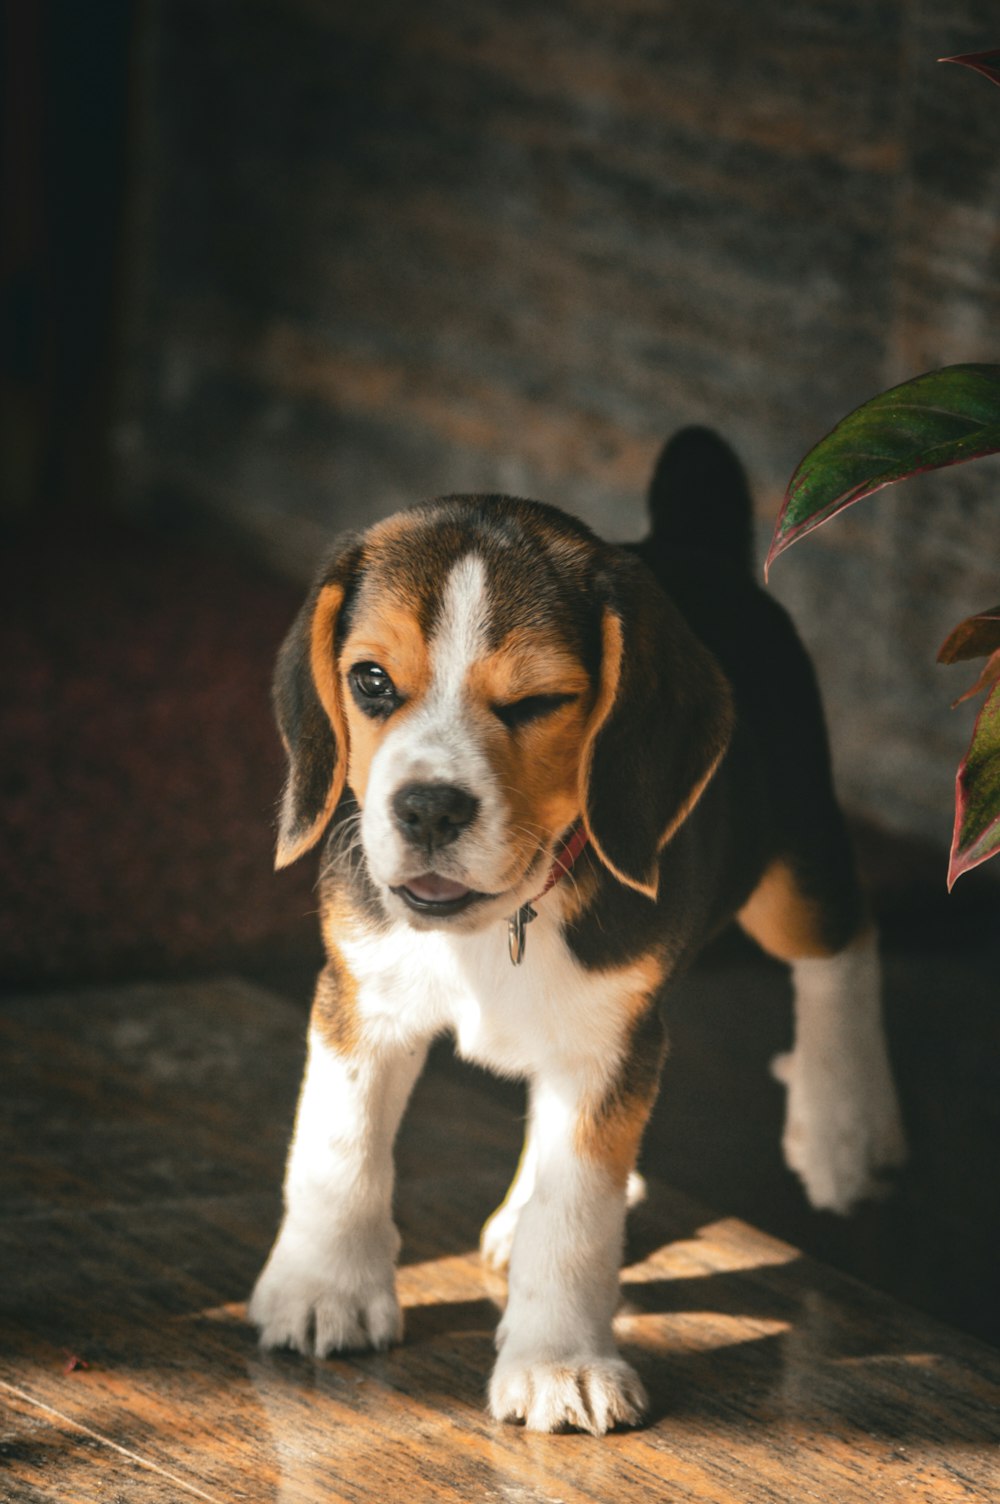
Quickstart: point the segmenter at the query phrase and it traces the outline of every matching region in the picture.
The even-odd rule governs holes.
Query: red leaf
[[[1000,648],[986,662],[976,682],[954,701],[951,708],[955,708],[966,700],[973,698],[987,688],[1000,681]]]
[[[938,662],[948,664],[989,655],[1000,647],[1000,604],[970,616],[953,629],[938,652]]]
[[[993,688],[978,716],[970,744],[957,773],[955,820],[948,876],[949,891],[960,875],[1000,852],[1000,682]]]
[[[994,83],[1000,85],[1000,51],[993,50],[970,54],[939,58],[938,62],[954,63],[967,67],[980,73]]]

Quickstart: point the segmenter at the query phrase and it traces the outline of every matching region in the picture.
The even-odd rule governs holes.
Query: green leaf
[[[1000,851],[1000,683],[993,688],[976,721],[971,742],[957,774],[955,822],[948,876],[949,891],[960,875],[983,862]]]
[[[979,72],[994,83],[1000,85],[1000,51],[993,50],[970,54],[938,58],[939,62],[959,64]]]
[[[938,651],[938,662],[947,664],[985,656],[1000,648],[1000,604],[971,616],[956,626]]]
[[[890,484],[920,472],[957,464],[1000,450],[1000,365],[964,364],[929,372],[879,395],[849,414],[805,457],[791,478],[777,522],[765,569],[792,543],[858,500]]]

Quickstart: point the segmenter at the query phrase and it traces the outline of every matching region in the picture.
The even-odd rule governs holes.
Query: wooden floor
[[[595,1439],[579,1435],[537,1436],[487,1419],[482,1400],[503,1283],[482,1270],[473,1251],[479,1225],[502,1194],[518,1148],[517,1119],[468,1074],[431,1065],[402,1132],[398,1213],[405,1240],[400,1282],[407,1313],[407,1341],[389,1354],[320,1362],[258,1352],[242,1303],[269,1245],[302,1051],[303,1012],[264,990],[236,981],[110,989],[9,1001],[0,1014],[4,1076],[1,1110],[12,1136],[0,1169],[0,1499],[113,1504],[351,1501],[499,1501],[775,1503],[1000,1500],[1000,1354],[830,1271],[735,1219],[717,1216],[659,1185],[633,1218],[618,1333],[652,1394],[652,1418],[645,1430]]]

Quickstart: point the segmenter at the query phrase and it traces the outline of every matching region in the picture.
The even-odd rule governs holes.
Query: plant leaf
[[[957,464],[1000,450],[1000,365],[964,364],[926,373],[874,397],[843,419],[801,462],[790,481],[775,529],[765,569],[765,578],[773,561],[791,544],[851,504],[885,486],[919,472]]]
[[[1000,684],[994,686],[977,719],[970,744],[957,775],[955,821],[948,876],[949,891],[960,875],[983,862],[1000,851]]]
[[[988,659],[975,683],[954,701],[951,708],[955,708],[965,701],[976,696],[980,693],[1000,680],[1000,647]]]
[[[979,72],[994,83],[1000,85],[1000,52],[995,50],[940,58],[938,62],[953,63],[962,65]]]
[[[940,648],[937,657],[938,662],[947,664],[985,656],[1000,648],[1000,604],[969,617],[954,628]]]

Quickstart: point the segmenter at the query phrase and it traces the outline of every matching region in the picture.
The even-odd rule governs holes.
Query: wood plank
[[[255,1501],[471,1500],[636,1501],[659,1497],[738,1504],[759,1500],[989,1500],[1000,1492],[1000,1355],[803,1258],[793,1248],[659,1186],[633,1217],[618,1333],[651,1392],[651,1419],[645,1430],[606,1437],[538,1436],[488,1420],[482,1402],[504,1282],[481,1268],[474,1250],[478,1226],[500,1195],[518,1143],[517,1113],[483,1091],[472,1074],[433,1069],[418,1091],[400,1143],[399,1217],[405,1240],[400,1286],[408,1324],[405,1344],[389,1353],[315,1362],[289,1354],[261,1354],[242,1307],[273,1230],[281,1155],[301,1062],[302,1012],[257,989],[234,982],[115,990],[12,1002],[3,1014],[7,1033],[18,1037],[17,1075],[2,1110],[30,1131],[49,1120],[49,1137],[1,1165],[0,1385],[5,1409],[0,1498]],[[117,1196],[113,1155],[125,1169]]]
[[[164,1487],[173,1487],[177,1498],[192,1500],[208,1496],[192,1489],[176,1475],[166,1474],[84,1426],[78,1425],[5,1383],[0,1383],[0,1498],[31,1504],[54,1498],[73,1499],[74,1504],[108,1504],[109,1498],[155,1504],[164,1497]]]

